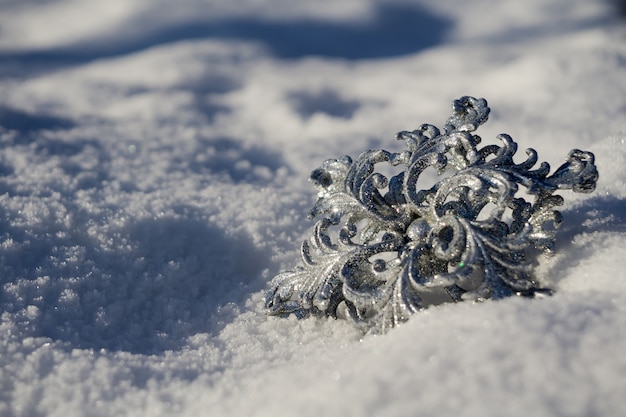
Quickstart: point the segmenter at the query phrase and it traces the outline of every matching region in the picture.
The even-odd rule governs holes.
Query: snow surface
[[[626,32],[623,2],[568,0],[489,1],[281,0],[186,0],[175,3],[156,0],[2,0],[0,11],[0,416],[376,416],[623,416],[626,412],[626,277],[621,264],[626,254]],[[592,196],[567,193],[556,256],[541,259],[536,275],[558,291],[551,299],[449,304],[426,310],[384,336],[362,338],[346,321],[267,318],[262,309],[263,290],[271,276],[298,263],[298,247],[312,223],[305,216],[315,197],[307,175],[325,159],[375,148],[399,150],[394,134],[426,122],[443,125],[452,100],[465,94],[488,98],[493,114],[479,132],[486,143],[507,132],[524,148],[533,147],[556,168],[573,147],[595,152],[600,175],[598,188]]]

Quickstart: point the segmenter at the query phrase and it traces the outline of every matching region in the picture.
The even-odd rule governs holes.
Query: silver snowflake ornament
[[[566,162],[550,175],[550,165],[544,161],[535,168],[538,159],[535,149],[526,150],[527,160],[517,164],[513,161],[518,146],[506,133],[498,136],[502,144],[477,148],[482,138],[472,133],[487,120],[490,110],[485,99],[463,97],[453,102],[453,113],[442,130],[425,123],[415,131],[398,133],[397,139],[404,141],[407,149],[399,154],[377,149],[366,151],[353,160],[349,156],[327,160],[310,175],[318,191],[318,198],[310,213],[310,218],[318,218],[310,240],[303,242],[301,249],[302,265],[278,275],[271,281],[265,304],[269,315],[284,316],[294,314],[300,318],[315,315],[348,318],[365,331],[383,333],[425,307],[446,302],[497,299],[513,295],[532,296],[550,294],[551,290],[539,286],[532,274],[537,252],[554,250],[555,232],[561,222],[561,215],[555,208],[563,203],[562,197],[554,194],[560,188],[588,194],[594,190],[598,177],[593,154],[576,149],[570,151]],[[433,168],[438,181],[429,188],[421,188],[428,168]],[[384,163],[399,172],[389,178],[376,170]]]

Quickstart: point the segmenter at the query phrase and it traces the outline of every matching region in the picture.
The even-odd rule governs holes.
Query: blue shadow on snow
[[[148,32],[123,41],[111,38],[86,41],[55,49],[0,54],[0,74],[19,74],[26,66],[31,71],[44,70],[82,63],[97,59],[125,55],[156,46],[186,40],[215,38],[220,39],[237,39],[255,41],[265,44],[277,58],[296,59],[311,56],[315,56],[353,60],[383,58],[412,54],[442,42],[453,21],[437,15],[418,5],[400,4],[386,4],[378,6],[374,19],[363,22],[333,22],[310,19],[302,19],[291,21],[267,21],[249,18],[232,19],[213,22],[189,22],[176,26],[160,28],[158,32]]]
[[[0,248],[0,284],[12,290],[0,292],[0,313],[10,314],[21,334],[64,342],[72,348],[118,351],[146,354],[159,354],[166,350],[177,350],[184,346],[187,338],[199,333],[217,333],[236,316],[250,293],[261,290],[266,285],[260,271],[269,266],[269,252],[256,247],[245,235],[231,235],[197,217],[192,208],[180,207],[181,218],[149,218],[132,221],[120,233],[119,237],[127,243],[126,247],[103,248],[101,242],[89,235],[88,228],[92,220],[87,213],[75,212],[73,217],[83,219],[69,229],[46,223],[40,230],[31,231],[0,222],[0,234],[10,237],[14,244],[9,248]],[[0,219],[7,216],[0,206]]]

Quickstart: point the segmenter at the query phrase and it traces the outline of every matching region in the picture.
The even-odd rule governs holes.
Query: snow
[[[0,416],[152,416],[243,415],[528,416],[619,416],[626,410],[626,277],[621,266],[626,245],[626,82],[626,30],[622,3],[585,0],[531,0],[523,2],[395,0],[293,2],[288,0],[186,1],[176,5],[159,1],[4,0],[0,9]],[[450,101],[465,94],[488,99],[492,111],[489,122],[478,131],[486,143],[504,131],[557,168],[572,147],[594,152],[601,179],[593,195],[562,194],[566,200],[555,256],[540,259],[536,276],[558,292],[543,300],[513,299],[432,307],[384,336],[363,336],[343,320],[267,318],[262,309],[263,291],[272,276],[297,264],[299,244],[313,224],[305,217],[316,196],[307,175],[325,159],[375,148],[400,150],[393,134],[428,122],[441,126],[448,116]]]

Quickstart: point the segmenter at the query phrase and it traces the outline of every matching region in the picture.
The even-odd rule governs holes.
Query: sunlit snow
[[[0,11],[0,417],[23,416],[621,416],[626,411],[626,277],[622,263],[626,255],[626,10],[622,2],[593,0],[535,0],[512,2],[481,0],[316,0],[158,1],[3,0]],[[531,147],[557,168],[573,147],[594,152],[601,179],[591,195],[562,194],[566,198],[555,256],[540,258],[536,273],[542,283],[557,290],[554,296],[540,300],[508,299],[496,302],[451,304],[430,308],[383,336],[363,336],[343,320],[267,318],[262,309],[263,292],[273,275],[298,263],[300,243],[313,223],[305,217],[316,196],[307,176],[324,160],[375,148],[401,150],[394,133],[429,122],[442,127],[453,99],[465,95],[487,98],[493,113],[479,132],[485,143],[496,143],[498,133],[509,133],[522,149]]]

